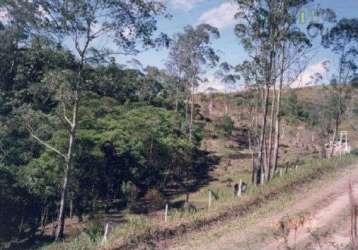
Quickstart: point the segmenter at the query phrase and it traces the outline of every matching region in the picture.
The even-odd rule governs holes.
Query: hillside
[[[201,147],[221,157],[220,167],[216,168],[217,174],[230,176],[236,170],[242,171],[242,173],[247,175],[250,171],[251,163],[251,157],[249,149],[248,134],[250,127],[249,112],[247,108],[244,104],[249,100],[245,98],[246,92],[226,95],[214,94],[201,96],[200,101],[201,112],[206,118],[207,122],[205,127],[206,135]],[[303,159],[316,159],[322,157],[321,149],[324,144],[328,142],[328,138],[323,137],[317,125],[312,125],[308,118],[301,119],[296,114],[292,114],[288,111],[283,116],[281,149],[279,154],[280,158],[279,162],[282,166],[291,165]],[[297,109],[301,108],[313,113],[320,110],[320,106],[324,101],[324,90],[318,86],[290,90],[285,92],[283,98],[286,101],[289,96],[293,94],[297,97],[297,102],[301,105],[293,109]],[[348,132],[348,140],[353,149],[358,147],[358,131],[354,129],[354,125],[358,120],[358,115],[347,115],[342,122],[340,129]],[[223,122],[225,114],[231,118],[234,125],[232,135],[226,136]],[[310,110],[310,107],[316,107],[315,110]],[[288,105],[283,102],[283,106]]]
[[[226,221],[236,217],[236,211],[232,215],[233,208],[238,209],[238,213],[247,216],[254,215],[255,208],[266,202],[267,196],[275,202],[284,199],[291,188],[296,189],[295,185],[305,190],[311,185],[316,185],[327,177],[332,182],[332,177],[336,172],[337,164],[346,166],[357,160],[348,158],[329,160],[320,160],[321,156],[319,151],[323,140],[320,136],[318,129],[304,121],[298,121],[286,114],[283,124],[282,148],[280,152],[279,165],[288,173],[294,172],[291,178],[280,180],[279,175],[264,193],[251,184],[252,155],[249,149],[247,132],[251,126],[247,114],[247,108],[241,104],[244,93],[238,93],[227,96],[220,94],[208,96],[198,96],[198,105],[201,114],[197,117],[199,125],[204,127],[204,136],[200,147],[218,161],[212,167],[207,178],[198,186],[194,186],[190,194],[190,209],[183,207],[186,199],[185,194],[167,192],[166,199],[169,205],[169,222],[163,222],[164,204],[159,198],[145,196],[139,204],[144,207],[155,203],[160,205],[144,214],[136,214],[127,209],[120,214],[111,216],[98,214],[95,219],[103,226],[107,223],[111,223],[110,249],[135,248],[148,247],[148,244],[155,244],[159,250],[167,244],[177,246],[176,238],[180,239],[181,232],[189,237],[193,233],[201,234],[203,223],[211,227],[211,223],[225,225]],[[321,95],[319,88],[294,90],[301,102],[318,102]],[[240,199],[235,199],[234,192],[234,186],[240,179],[248,185],[247,195]],[[344,129],[349,131],[350,144],[355,147],[357,142],[358,134],[350,126],[348,120],[344,120]],[[231,134],[227,134],[223,120],[226,115],[232,119]],[[79,227],[87,226],[68,221],[67,234]],[[209,189],[213,193],[212,204],[208,214],[208,193]],[[167,243],[165,234],[173,234]],[[300,172],[296,176],[295,172],[296,164]],[[127,237],[131,237],[132,241],[126,242]],[[327,170],[321,170],[326,166]],[[152,235],[162,235],[157,237]]]

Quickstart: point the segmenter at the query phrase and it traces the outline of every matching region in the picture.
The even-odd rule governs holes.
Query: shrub
[[[88,225],[84,230],[85,234],[87,234],[92,242],[96,242],[104,233],[104,229],[100,222],[93,221],[88,224]]]
[[[223,123],[222,124],[224,131],[225,136],[231,136],[233,131],[234,131],[235,126],[234,125],[234,121],[229,117],[231,116],[225,115],[223,119]]]
[[[305,106],[305,104],[299,101],[297,95],[294,93],[292,93],[288,96],[283,98],[282,109],[283,114],[286,118],[287,121],[291,123],[302,122],[309,122],[310,118],[309,107]]]
[[[123,182],[121,186],[121,191],[122,197],[125,202],[129,208],[133,207],[137,198],[138,194],[138,190],[137,188],[132,182],[128,181],[129,182]]]
[[[352,155],[354,155],[358,156],[358,149],[356,148],[355,150],[354,148],[351,152]]]

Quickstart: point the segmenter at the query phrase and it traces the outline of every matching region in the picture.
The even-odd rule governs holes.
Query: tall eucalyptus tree
[[[205,73],[205,67],[215,67],[219,60],[219,57],[211,45],[212,38],[218,38],[220,35],[219,30],[207,24],[201,24],[196,27],[188,26],[184,28],[184,32],[176,34],[170,47],[169,56],[167,64],[169,71],[174,72],[178,86],[176,87],[178,90],[183,87],[186,97],[187,108],[188,136],[190,141],[192,141],[192,133],[194,110],[194,98],[195,90],[199,85],[200,83],[204,82],[203,73]]]
[[[292,58],[290,64],[287,63],[288,55],[285,49],[289,44],[293,44],[297,51],[301,52],[304,47],[310,45],[309,39],[305,35],[297,26],[297,20],[299,12],[310,0],[281,1],[263,0],[237,0],[238,8],[239,12],[235,15],[239,21],[235,28],[236,35],[238,36],[244,48],[249,54],[250,60],[243,63],[241,69],[243,74],[250,72],[250,80],[254,80],[253,84],[261,89],[262,103],[260,131],[257,150],[257,157],[253,169],[253,182],[263,184],[265,180],[269,180],[271,176],[272,164],[271,165],[272,152],[275,151],[274,156],[275,166],[278,153],[279,137],[279,122],[280,92],[279,90],[276,104],[276,127],[275,144],[278,148],[272,149],[273,137],[272,139],[275,106],[271,111],[271,127],[268,133],[268,116],[269,112],[268,108],[271,93],[270,89],[276,86],[277,82],[282,82],[278,85],[281,90],[283,81],[279,81],[282,76],[292,67],[293,63]],[[267,134],[269,134],[269,145],[267,145]]]

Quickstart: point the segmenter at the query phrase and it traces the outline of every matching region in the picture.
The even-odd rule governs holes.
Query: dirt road
[[[262,216],[253,215],[252,223],[248,223],[243,227],[239,220],[231,221],[205,231],[186,236],[173,244],[171,249],[202,249],[209,250],[264,249],[298,249],[343,249],[349,244],[350,240],[349,232],[350,224],[349,211],[350,207],[348,187],[349,182],[352,181],[354,194],[358,199],[358,165],[355,165],[333,177],[323,179],[303,188],[294,194],[290,194],[290,202],[282,201],[282,206],[277,204],[278,200],[272,210],[267,212]],[[280,226],[284,226],[283,230],[279,230]]]

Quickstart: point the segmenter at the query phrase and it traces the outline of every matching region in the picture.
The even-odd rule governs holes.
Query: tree
[[[337,75],[332,78],[330,86],[327,88],[328,92],[328,105],[330,108],[330,114],[334,124],[330,156],[333,156],[335,147],[335,142],[339,128],[350,101],[353,88],[351,88],[352,84],[357,76],[358,62],[357,58],[358,54],[358,19],[341,19],[335,26],[331,28],[327,34],[323,36],[322,41],[323,46],[332,50],[338,57],[338,62]]]
[[[269,112],[268,108],[271,93],[270,88],[274,89],[274,101],[276,97],[275,87],[279,81],[279,89],[282,89],[283,76],[293,64],[292,59],[289,65],[286,60],[289,55],[285,51],[289,44],[294,44],[298,51],[302,52],[303,44],[310,44],[304,33],[300,31],[296,25],[297,17],[300,9],[310,1],[305,0],[293,1],[280,1],[258,0],[257,1],[237,0],[239,11],[236,15],[239,21],[235,28],[236,35],[240,38],[245,50],[250,54],[251,62],[245,62],[240,68],[246,79],[254,80],[253,84],[259,88],[262,95],[261,128],[259,139],[256,165],[253,170],[254,182],[263,184],[265,180],[269,180],[271,176],[272,164],[271,165],[273,139],[272,138],[275,106],[279,108],[280,104],[279,97],[274,104],[271,111],[271,127],[268,133],[268,116]],[[275,135],[276,143],[278,147],[279,136]],[[276,123],[276,135],[280,125]],[[269,145],[267,145],[267,134],[269,134]],[[276,121],[279,113],[276,107]],[[294,58],[297,60],[297,54]],[[279,91],[278,96],[281,96]]]
[[[170,46],[169,56],[167,64],[168,71],[174,74],[173,78],[175,79],[177,97],[175,102],[178,103],[179,91],[182,87],[186,101],[185,106],[186,122],[188,125],[188,139],[191,144],[193,141],[193,124],[195,112],[195,91],[199,84],[206,80],[201,77],[205,71],[204,66],[214,67],[218,62],[219,58],[215,51],[211,46],[211,41],[212,37],[216,38],[220,37],[219,30],[207,24],[202,24],[195,27],[190,26],[186,26],[183,33],[179,33],[175,35],[173,41]],[[189,192],[187,189],[186,202],[187,204],[189,201]]]
[[[141,41],[144,46],[154,46],[154,41],[150,38],[156,29],[155,15],[164,14],[164,5],[158,1],[147,1],[141,0],[137,1],[79,0],[62,1],[64,0],[10,1],[6,0],[1,3],[1,7],[7,11],[10,17],[10,22],[21,24],[28,29],[29,34],[33,36],[47,36],[51,38],[56,37],[71,44],[76,54],[76,67],[71,70],[51,72],[47,78],[49,85],[60,89],[52,88],[60,104],[61,112],[60,120],[67,129],[68,143],[63,149],[57,148],[38,136],[31,126],[27,126],[33,138],[49,150],[55,153],[62,159],[64,166],[64,173],[59,212],[57,222],[56,241],[63,236],[66,201],[69,177],[71,169],[74,149],[76,141],[76,134],[79,124],[78,112],[81,101],[81,91],[87,81],[85,73],[88,63],[95,64],[105,60],[109,55],[134,52],[136,42]],[[108,47],[98,48],[96,43],[105,36],[113,36],[113,41],[121,51],[111,51]]]
[[[188,131],[189,129],[188,135],[190,142],[192,139],[193,121],[194,111],[194,100],[195,90],[202,81],[206,80],[201,77],[204,72],[204,66],[214,67],[219,60],[219,58],[215,51],[211,46],[211,41],[212,37],[217,38],[220,36],[219,31],[215,28],[207,24],[201,24],[196,27],[186,26],[183,33],[176,34],[170,46],[169,56],[167,64],[168,71],[171,72],[176,80],[177,97],[180,88],[183,88],[186,98],[186,114],[190,114],[189,120],[187,119],[189,126]],[[188,106],[190,102],[190,112],[188,112]]]

